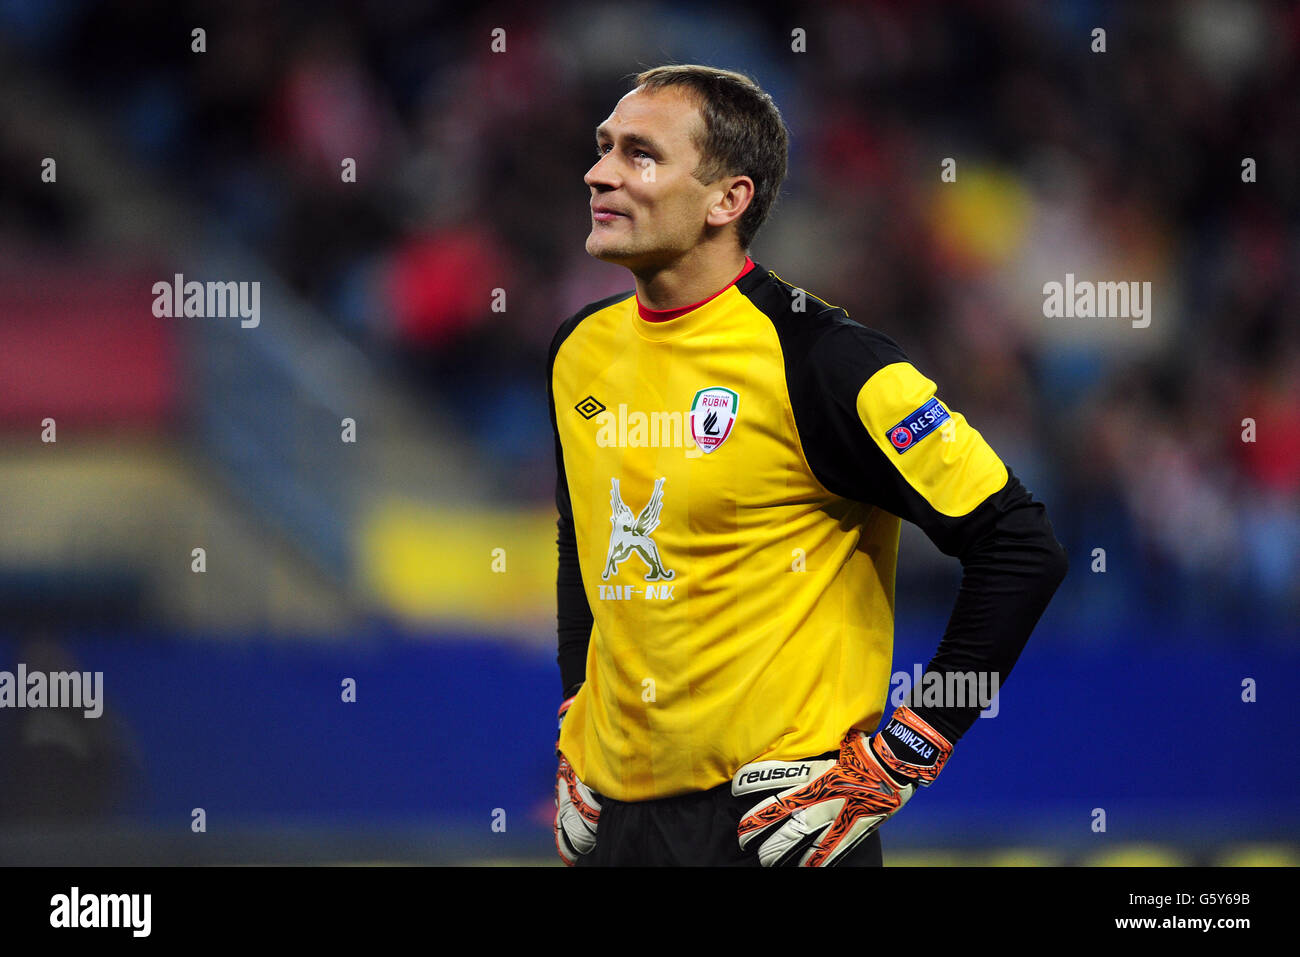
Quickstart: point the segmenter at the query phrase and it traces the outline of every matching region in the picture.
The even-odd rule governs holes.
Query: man
[[[923,679],[973,671],[1004,679],[1068,566],[1044,512],[963,415],[949,408],[895,342],[754,263],[745,252],[774,204],[785,175],[788,133],[772,99],[744,75],[698,66],[667,66],[644,72],[597,130],[597,162],[586,174],[593,220],[586,252],[632,272],[636,289],[589,305],[560,325],[550,349],[548,385],[557,459],[559,664],[563,682],[556,789],[555,843],[566,864],[880,864],[879,826],[921,786],[930,784],[982,707],[972,700],[898,708],[878,735],[891,672],[894,586],[900,519],[917,523],[943,552],[961,559],[965,575],[947,629]]]

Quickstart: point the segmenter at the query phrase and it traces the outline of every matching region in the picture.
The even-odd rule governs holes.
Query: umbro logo
[[[589,394],[574,407],[585,419],[589,419],[606,410],[606,406]]]

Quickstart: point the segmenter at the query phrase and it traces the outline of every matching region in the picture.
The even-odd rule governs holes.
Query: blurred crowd
[[[20,0],[0,6],[5,46],[97,112],[143,168],[202,212],[202,225],[249,245],[375,361],[390,365],[450,411],[495,470],[500,497],[544,504],[552,495],[552,449],[544,379],[547,346],[558,323],[585,303],[632,286],[629,275],[584,253],[592,130],[628,88],[627,74],[663,62],[705,62],[750,73],[777,99],[792,133],[790,179],[751,253],[758,262],[895,338],[1048,507],[1078,577],[1107,552],[1106,574],[1127,581],[1128,599],[1300,611],[1300,8],[1285,3],[870,3],[699,5],[685,3],[460,5],[392,0],[315,4]],[[1041,286],[1065,277],[1152,281],[1153,323],[1045,318]],[[3,229],[76,240],[76,212],[25,188],[0,199]],[[193,28],[205,30],[206,53],[191,51]],[[956,182],[941,180],[943,159],[955,159]],[[806,31],[807,53],[790,49],[796,30]],[[355,160],[356,182],[343,182],[343,159]],[[492,311],[494,289],[505,289],[506,310]],[[505,52],[493,52],[493,29],[504,29]],[[1243,159],[1254,159],[1254,181],[1243,181]]]

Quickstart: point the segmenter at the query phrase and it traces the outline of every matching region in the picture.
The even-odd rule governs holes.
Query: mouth
[[[628,218],[627,215],[604,207],[592,207],[592,218],[597,222],[611,222],[618,219]]]

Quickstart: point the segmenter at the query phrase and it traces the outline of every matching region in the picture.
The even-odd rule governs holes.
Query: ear
[[[724,181],[723,191],[710,207],[706,222],[710,226],[721,227],[736,221],[744,214],[753,199],[755,187],[752,179],[747,176],[736,176]]]

